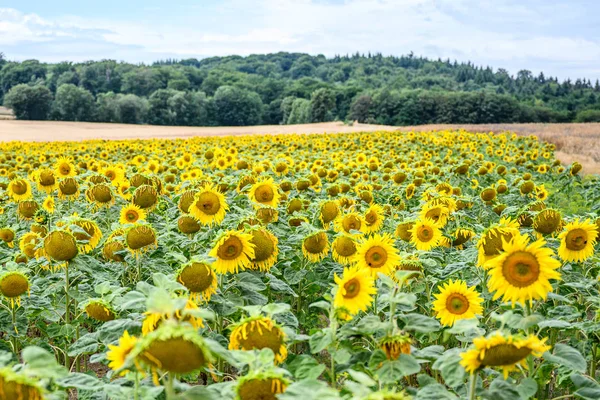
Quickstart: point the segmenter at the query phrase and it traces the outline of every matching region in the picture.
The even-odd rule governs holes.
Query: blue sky
[[[594,0],[222,0],[85,0],[0,0],[0,50],[10,59],[19,60],[34,58],[50,62],[95,60],[108,58],[132,62],[149,62],[164,58],[183,58],[290,51],[332,55],[367,51],[398,55],[413,52],[418,55],[455,59],[509,70],[513,73],[525,69],[557,76],[561,79],[583,77],[600,80],[600,25],[596,22],[600,11],[600,1]]]

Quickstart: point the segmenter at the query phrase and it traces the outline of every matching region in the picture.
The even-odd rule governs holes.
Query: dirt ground
[[[522,135],[536,135],[541,139],[556,144],[557,150],[556,155],[565,165],[577,160],[583,165],[585,173],[593,173],[600,174],[600,123],[580,124],[505,124],[483,125],[429,125],[402,127],[363,124],[345,125],[339,122],[297,125],[282,125],[235,127],[173,127],[119,124],[42,121],[19,121],[7,119],[3,120],[0,115],[0,141],[77,141],[95,139],[113,140],[143,138],[186,138],[196,136],[217,136],[263,134],[290,134],[359,132],[378,131],[424,131],[462,128],[469,131],[482,132],[493,132],[512,131]]]

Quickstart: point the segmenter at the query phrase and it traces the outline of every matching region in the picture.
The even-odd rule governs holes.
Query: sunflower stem
[[[592,352],[592,361],[590,367],[590,375],[594,381],[596,377],[597,361],[597,357],[598,343],[594,343],[593,345]]]
[[[17,329],[16,320],[16,310],[14,306],[15,305],[11,303],[11,308],[10,306],[12,321],[13,328],[15,331],[15,333],[18,333]],[[13,350],[18,360],[19,350],[19,345],[17,336],[16,335],[11,338],[13,349]]]
[[[69,286],[70,282],[69,281],[69,262],[67,262],[65,268],[65,325],[69,325],[71,321],[70,320],[70,305]],[[70,358],[68,354],[69,341],[67,336],[65,344],[64,354],[65,352],[65,367],[70,370]]]
[[[138,395],[139,387],[139,374],[136,369],[134,381],[134,400],[138,400],[139,398],[139,393]]]
[[[477,376],[474,372],[470,377],[469,399],[470,400],[475,400],[476,398],[476,388]]]
[[[330,311],[330,326],[332,339],[330,355],[331,359],[330,361],[331,365],[330,364],[331,370],[331,384],[334,389],[337,383],[335,369],[335,360],[334,356],[337,348],[337,321],[333,304],[332,303]]]
[[[398,287],[397,285],[393,288],[390,300],[390,305],[389,318],[390,326],[389,331],[390,335],[394,334],[397,328],[397,322],[395,318],[396,305],[396,301],[394,301],[395,296],[396,297],[398,291]]]
[[[175,376],[171,373],[169,373],[167,378],[166,381],[165,387],[166,397],[167,400],[171,400],[176,398],[176,393],[174,388],[174,384]]]

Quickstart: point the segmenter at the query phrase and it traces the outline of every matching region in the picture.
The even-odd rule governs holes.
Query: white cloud
[[[191,9],[178,18],[144,22],[134,18],[127,22],[73,16],[46,18],[33,14],[25,14],[13,9],[0,9],[0,43],[9,57],[38,58],[42,60],[120,58],[130,61],[152,61],[159,57],[185,57],[294,51],[329,55],[371,51],[397,55],[413,51],[418,55],[447,58],[506,68],[513,72],[523,68],[546,72],[563,78],[581,76],[599,78],[596,62],[600,57],[600,44],[598,40],[569,33],[567,22],[572,24],[585,9],[580,7],[565,8],[564,4],[549,6],[547,2],[532,1],[536,7],[508,0],[347,0],[342,3],[307,0],[224,0],[217,7]],[[59,43],[70,40],[59,53],[32,45],[38,43]],[[29,47],[39,53],[26,54]],[[70,45],[78,50],[70,55]],[[555,11],[565,10],[564,15]]]

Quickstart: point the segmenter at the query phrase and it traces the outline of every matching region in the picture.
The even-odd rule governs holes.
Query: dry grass
[[[14,117],[11,110],[7,108],[0,106],[0,120],[10,120],[14,119]]]
[[[568,164],[574,161],[578,161],[583,165],[585,173],[593,173],[600,174],[600,123],[574,123],[570,124],[499,124],[477,125],[426,125],[407,127],[402,127],[401,130],[423,131],[445,129],[457,129],[462,128],[469,131],[482,132],[492,132],[513,131],[521,135],[536,135],[539,139],[555,144],[557,149],[556,155],[563,163]]]

